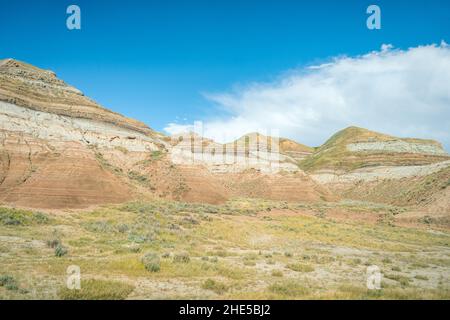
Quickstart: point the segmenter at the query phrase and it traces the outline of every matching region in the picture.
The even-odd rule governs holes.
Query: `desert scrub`
[[[293,264],[288,264],[286,267],[294,271],[301,272],[310,272],[314,271],[314,267],[310,266],[311,265],[295,263]]]
[[[136,164],[138,164],[145,167],[146,166],[150,165],[153,161],[157,161],[161,159],[164,155],[165,154],[163,151],[157,150],[156,151],[152,151],[147,159],[140,161]]]
[[[164,154],[162,151],[158,150],[154,151],[152,151],[150,157],[152,158],[150,159],[155,161],[161,159]]]
[[[179,253],[174,255],[173,260],[173,262],[178,263],[188,263],[190,262],[190,258],[188,253],[184,252],[185,253]]]
[[[61,257],[65,256],[68,252],[67,248],[65,247],[60,243],[56,245],[55,249],[54,253],[55,251],[55,256],[57,257]]]
[[[277,277],[282,277],[283,275],[282,271],[278,270],[273,270],[271,273],[272,276]]]
[[[385,274],[384,276],[385,278],[393,280],[398,282],[403,287],[407,287],[409,284],[410,283],[410,279],[407,277],[402,275],[396,274]]]
[[[83,224],[84,228],[88,231],[95,233],[107,233],[116,231],[116,229],[111,222],[107,221],[94,221],[92,222],[88,222]]]
[[[392,260],[390,258],[386,257],[382,259],[382,262],[386,264],[388,264],[392,263]]]
[[[419,219],[419,222],[426,224],[428,224],[428,225],[432,223],[433,222],[433,218],[427,215],[425,215],[425,216]]]
[[[47,239],[46,244],[48,247],[53,249],[57,247],[57,246],[62,244],[60,239],[55,237],[51,239]]]
[[[116,226],[118,232],[123,233],[125,233],[131,228],[126,224],[123,223]]]
[[[245,260],[245,258],[243,264],[246,266],[256,266],[256,262],[253,260]]]
[[[74,291],[64,287],[59,292],[59,297],[64,300],[123,300],[134,290],[134,286],[123,282],[118,281],[102,280],[91,279],[87,280],[81,281],[81,290],[74,289]]]
[[[121,175],[123,174],[123,170],[122,169],[111,164],[104,158],[103,154],[97,151],[96,150],[95,155],[96,159],[99,163],[103,169],[107,170],[116,174]]]
[[[44,224],[48,224],[50,221],[49,217],[43,213],[30,211],[10,208],[0,207],[0,225],[23,225]]]
[[[159,272],[160,270],[160,259],[158,255],[154,253],[146,253],[141,259],[142,262],[146,270],[150,271],[151,272]]]
[[[1,275],[0,278],[0,285],[1,287],[5,287],[7,290],[11,290],[15,291],[18,290],[18,284],[14,277],[10,275]]]
[[[210,290],[218,294],[222,294],[228,290],[227,286],[224,284],[220,282],[216,281],[212,279],[208,279],[202,284],[202,288],[206,290]]]
[[[115,147],[114,148],[114,149],[119,151],[123,153],[124,154],[128,154],[129,150],[121,146],[117,146]]]
[[[228,256],[228,252],[224,250],[216,250],[218,251],[213,251],[207,252],[208,255],[212,256],[223,257],[221,258],[226,257]]]
[[[148,187],[153,188],[147,176],[143,175],[138,172],[132,170],[128,172],[128,177],[133,180],[146,187]]]
[[[281,282],[273,284],[268,288],[270,292],[286,297],[292,298],[295,297],[301,297],[306,295],[310,292],[308,288],[300,284],[290,281],[291,282],[286,281],[285,282]]]

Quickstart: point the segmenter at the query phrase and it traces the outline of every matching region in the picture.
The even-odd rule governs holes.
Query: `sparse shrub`
[[[310,272],[314,271],[314,267],[310,266],[311,265],[303,264],[296,263],[294,264],[288,264],[287,267],[288,268],[294,271],[301,272]]]
[[[50,222],[49,217],[43,213],[17,209],[10,208],[0,207],[0,224],[3,225],[15,226],[20,225],[43,224],[46,224]]]
[[[277,277],[282,277],[283,275],[282,271],[280,270],[273,270],[271,274],[272,276]]]
[[[391,227],[395,225],[395,218],[393,212],[390,211],[390,212],[383,214],[379,217],[378,222],[380,224],[388,226],[392,226]]]
[[[170,258],[171,254],[170,256],[170,253],[167,252],[162,254],[162,258],[163,258],[165,259]]]
[[[158,160],[164,155],[162,151],[158,150],[154,151],[152,151],[151,156],[150,154],[152,160]]]
[[[247,266],[255,266],[256,264],[257,263],[253,260],[245,260],[244,258],[244,265]]]
[[[136,181],[141,184],[146,186],[150,186],[150,181],[149,181],[148,177],[143,175],[138,172],[134,171],[129,171],[128,173],[128,177],[131,179]]]
[[[128,240],[135,243],[143,243],[147,241],[148,241],[147,237],[143,235],[134,233],[130,233],[129,235],[128,233]]]
[[[32,215],[32,221],[37,224],[45,224],[49,223],[50,219],[49,218],[46,214],[39,212],[33,212]]]
[[[309,293],[309,289],[300,284],[291,281],[289,282],[285,281],[287,282],[276,283],[272,285],[267,289],[272,292],[283,296],[292,297],[296,297],[303,296]]]
[[[121,146],[117,146],[113,148],[123,153],[124,154],[128,154],[129,150]]]
[[[129,248],[130,251],[134,253],[139,253],[141,251],[141,247],[138,245],[131,245]]]
[[[64,300],[123,300],[134,290],[134,286],[123,282],[106,280],[96,280],[92,279],[88,280],[81,280],[81,290],[71,290],[65,287],[59,291],[59,297]]]
[[[285,257],[291,257],[294,255],[290,252],[284,252]]]
[[[383,258],[382,261],[383,263],[387,263],[387,264],[392,262],[392,260],[390,258],[386,257],[387,258]]]
[[[85,224],[84,225],[87,230],[91,232],[98,233],[104,233],[113,232],[114,230],[113,224],[107,221],[95,221],[93,222],[89,222]]]
[[[183,224],[192,225],[197,225],[199,224],[198,220],[194,219],[194,218],[190,216],[188,217],[184,217],[182,221],[183,221]]]
[[[147,270],[151,272],[156,272],[160,271],[160,259],[158,255],[154,253],[147,253],[147,254],[143,256],[141,260]]]
[[[410,280],[408,277],[397,274],[385,274],[384,277],[398,282],[404,287],[408,286],[410,281]]]
[[[213,291],[218,294],[222,294],[228,290],[227,286],[224,284],[220,282],[216,281],[212,279],[208,279],[202,284],[202,288],[206,290],[210,290]]]
[[[411,265],[411,266],[415,268],[427,268],[428,266],[428,264],[421,262],[416,262]]]
[[[51,239],[50,239],[46,241],[47,246],[51,248],[55,248],[59,245],[61,245],[61,241],[59,239],[55,238]]]
[[[209,252],[210,255],[212,255],[220,257],[224,257],[228,256],[228,252],[224,250],[219,250],[217,251]]]
[[[327,214],[325,209],[321,208],[319,208],[317,213],[316,214],[317,217],[323,219],[327,217]]]
[[[258,257],[254,254],[249,254],[243,257],[244,261],[244,265],[249,266],[254,266],[256,265],[255,261],[257,258]]]
[[[429,224],[428,225],[432,223],[433,221],[432,217],[431,217],[427,215],[425,216],[424,217],[420,219],[420,223],[421,222],[425,224]]]
[[[190,258],[188,253],[184,252],[185,253],[179,253],[174,255],[173,260],[173,262],[178,263],[188,263],[190,262]]]
[[[57,257],[61,257],[67,254],[68,252],[68,251],[62,244],[58,244],[55,248],[55,256]]]
[[[117,229],[120,233],[124,233],[128,231],[129,230],[129,226],[126,224],[119,224],[117,227]]]
[[[441,189],[444,189],[450,186],[450,177],[448,180],[444,182],[441,186]]]
[[[1,275],[0,278],[0,286],[2,286],[9,290],[15,291],[18,290],[18,286],[17,282],[13,276],[9,275]]]

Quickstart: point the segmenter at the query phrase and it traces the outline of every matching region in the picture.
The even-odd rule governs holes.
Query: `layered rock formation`
[[[92,100],[88,98],[79,90],[67,84],[63,81],[57,78],[55,73],[51,71],[40,69],[29,64],[11,59],[0,60],[0,100],[8,103],[38,111],[79,119],[87,119],[110,124],[146,134],[155,133],[144,124],[138,121],[124,117],[120,115],[102,107]]]
[[[310,153],[310,148],[285,139],[280,145],[282,150],[276,150],[278,142],[273,147],[263,143],[264,136],[253,134],[229,145],[221,145],[210,140],[202,139],[200,148],[189,140],[181,141],[160,135],[142,123],[105,109],[73,87],[58,79],[53,71],[43,70],[19,61],[9,59],[0,61],[0,201],[16,205],[47,208],[73,208],[106,203],[122,202],[139,197],[161,197],[185,201],[219,203],[240,195],[274,199],[314,201],[329,196],[329,192],[301,172],[295,161]],[[231,162],[223,162],[223,150],[229,147],[234,156]],[[244,149],[235,149],[240,142],[244,142]],[[250,187],[257,182],[260,188]],[[244,140],[249,138],[251,142],[246,144]]]
[[[319,148],[311,148],[291,140],[252,133],[228,144],[220,144],[191,133],[175,137],[163,136],[140,122],[109,111],[83,95],[80,91],[57,78],[55,74],[15,60],[0,60],[0,201],[13,205],[47,208],[79,208],[106,203],[117,203],[139,198],[159,197],[184,201],[215,203],[221,203],[233,197],[248,197],[290,201],[334,201],[343,198],[357,199],[416,207],[429,213],[450,214],[448,196],[450,157],[438,142],[418,139],[402,139],[352,126],[337,133]]]
[[[130,153],[130,159],[144,158],[146,153],[163,149],[165,144],[155,132],[138,121],[129,119],[105,109],[86,97],[78,90],[59,80],[53,72],[39,69],[28,64],[8,59],[0,62],[0,160],[0,201],[18,205],[49,208],[80,207],[101,203],[120,202],[133,198],[133,188],[127,180],[111,171],[105,163],[103,154],[113,153],[120,149]]]
[[[399,138],[356,127],[350,127],[339,132],[332,137],[311,156],[300,162],[300,166],[306,170],[313,180],[325,186],[340,196],[347,198],[407,206],[415,206],[439,209],[436,213],[450,215],[450,206],[448,201],[442,201],[443,197],[438,194],[445,193],[449,183],[450,157],[438,142],[431,140],[404,138]]]

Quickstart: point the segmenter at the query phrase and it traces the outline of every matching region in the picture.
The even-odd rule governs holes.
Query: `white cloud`
[[[168,124],[165,130],[170,133],[191,130],[210,138],[224,142],[238,137],[250,132],[275,129],[283,136],[314,146],[320,145],[335,132],[347,126],[354,125],[402,137],[432,138],[441,141],[450,150],[450,48],[443,40],[440,45],[419,46],[405,50],[395,50],[392,45],[383,45],[380,51],[375,51],[358,57],[337,57],[323,64],[289,72],[273,83],[255,84],[228,93],[210,94],[205,96],[219,107],[228,111],[229,115],[221,118],[204,120],[203,133],[193,125]]]

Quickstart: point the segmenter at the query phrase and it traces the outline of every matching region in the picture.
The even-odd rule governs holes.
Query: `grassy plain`
[[[0,207],[0,299],[7,299],[283,299],[450,299],[450,232],[424,223],[413,226],[401,226],[395,220],[404,210],[400,208],[363,202],[345,201],[337,203],[289,203],[252,199],[234,199],[223,205],[190,204],[170,201],[136,202],[81,211],[37,212]],[[383,274],[381,290],[368,290],[366,286],[366,269],[372,265],[378,266]],[[70,265],[79,266],[81,271],[81,291],[66,289],[67,269]]]

